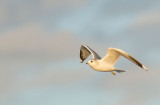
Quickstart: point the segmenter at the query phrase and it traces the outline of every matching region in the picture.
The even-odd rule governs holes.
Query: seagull
[[[119,49],[115,48],[108,48],[107,53],[102,59],[94,50],[93,50],[87,46],[85,45],[81,45],[80,52],[80,62],[82,63],[90,54],[92,55],[92,59],[87,62],[86,64],[87,64],[93,69],[96,71],[106,72],[110,72],[114,75],[116,75],[115,72],[122,73],[120,72],[125,72],[124,70],[120,70],[114,67],[114,66],[119,59],[121,55],[122,56],[126,58],[137,65],[138,66],[145,70],[146,72],[147,70],[147,68],[141,63],[137,60],[127,53]]]

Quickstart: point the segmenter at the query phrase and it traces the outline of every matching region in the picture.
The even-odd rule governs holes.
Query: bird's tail
[[[124,70],[114,70],[119,73],[126,72]]]

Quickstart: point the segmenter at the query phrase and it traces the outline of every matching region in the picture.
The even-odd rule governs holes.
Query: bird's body
[[[105,62],[102,61],[102,60],[91,60],[87,62],[91,62],[92,61],[92,63],[86,63],[89,64],[90,67],[97,71],[110,72],[114,70],[117,70],[112,66],[110,65]]]
[[[105,58],[101,58],[97,53],[87,46],[83,45],[82,44],[80,51],[80,56],[81,64],[91,53],[93,57],[93,59],[88,61],[86,64],[87,64],[92,68],[97,71],[108,72],[113,72],[111,73],[115,75],[114,71],[119,72],[125,72],[122,70],[118,70],[118,69],[114,67],[115,63],[119,60],[120,56],[123,56],[131,61],[145,70],[146,70],[148,69],[137,60],[125,52],[119,49],[113,48],[108,48],[108,50],[106,56],[103,57]]]

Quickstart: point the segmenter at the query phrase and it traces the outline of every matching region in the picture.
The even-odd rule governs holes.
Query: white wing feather
[[[119,60],[120,56],[123,56],[134,63],[139,66],[145,70],[146,70],[148,69],[137,60],[131,56],[127,53],[119,49],[113,48],[108,48],[108,50],[106,56],[103,58],[102,59],[103,62],[107,62],[106,63],[111,65],[115,65],[115,63]]]

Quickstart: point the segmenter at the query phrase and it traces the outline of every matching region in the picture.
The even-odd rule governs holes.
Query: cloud
[[[44,27],[39,24],[38,24],[29,23],[25,25],[2,33],[0,37],[0,46],[1,54],[0,52],[1,77],[3,77],[1,84],[2,83],[3,84],[5,80],[3,79],[10,77],[12,74],[9,76],[7,72],[11,72],[13,70],[19,72],[18,70],[21,69],[27,68],[34,67],[34,65],[38,66],[42,64],[43,65],[44,65],[48,62],[54,62],[57,60],[77,57],[77,54],[79,50],[79,41],[72,33],[65,31],[63,31],[55,33],[48,33],[44,28]]]
[[[147,72],[143,70],[136,70],[139,68],[133,68],[122,74],[118,74],[117,76],[113,76],[107,77],[105,75],[101,76],[102,80],[99,85],[99,89],[108,91],[112,91],[116,95],[121,96],[121,101],[116,105],[129,105],[127,104],[133,105],[137,105],[142,104],[140,105],[145,105],[155,98],[160,96],[159,92],[158,92],[160,87],[159,82],[159,77],[158,75],[160,72],[158,69],[158,65],[157,67],[152,67],[152,69],[148,69],[150,70]],[[117,90],[119,92],[121,92],[116,94]],[[96,82],[95,83],[96,85]]]
[[[55,33],[48,33],[47,30],[45,30],[43,26],[39,26],[36,24],[28,24],[26,25],[25,25],[20,28],[19,27],[16,29],[10,30],[1,34],[0,39],[0,44],[1,56],[6,56],[11,55],[15,56],[17,54],[30,55],[38,56],[60,57],[71,56],[71,55],[76,53],[76,46],[79,46],[79,41],[72,33],[65,31],[63,31]]]
[[[135,69],[131,67],[128,67],[131,71],[113,76],[109,73],[106,77],[106,74],[93,71],[89,70],[86,70],[86,65],[84,69],[83,66],[85,64],[79,65],[79,48],[82,42],[86,44],[102,55],[105,55],[108,47],[112,46],[117,43],[124,42],[123,46],[125,46],[123,50],[128,47],[128,48],[133,49],[133,52],[131,50],[125,51],[130,52],[135,53],[140,56],[139,52],[144,53],[144,57],[146,52],[145,47],[149,47],[149,49],[154,46],[149,42],[151,41],[145,42],[148,38],[143,35],[139,36],[141,34],[135,34],[134,30],[138,30],[140,32],[144,27],[145,32],[147,30],[153,29],[159,25],[159,13],[153,12],[155,13],[143,14],[139,15],[133,22],[128,30],[134,34],[133,37],[129,38],[128,34],[121,36],[121,33],[118,33],[119,36],[113,36],[105,37],[106,35],[104,32],[104,36],[96,36],[103,33],[93,33],[98,29],[94,27],[95,31],[91,30],[94,36],[85,37],[86,30],[82,32],[83,36],[76,37],[73,32],[73,28],[71,31],[59,29],[59,31],[53,29],[58,27],[56,23],[60,21],[61,19],[57,21],[54,17],[57,15],[63,18],[67,18],[69,14],[64,15],[60,15],[62,11],[66,11],[68,4],[72,8],[77,8],[76,6],[83,2],[75,0],[72,4],[72,0],[67,0],[63,2],[54,0],[55,1],[47,0],[38,3],[26,2],[21,1],[21,5],[17,5],[17,7],[13,9],[13,14],[7,15],[11,12],[6,12],[0,10],[0,15],[2,13],[1,22],[6,25],[11,24],[14,26],[1,31],[0,40],[0,94],[0,100],[7,101],[11,99],[16,101],[15,97],[18,92],[22,92],[21,96],[25,90],[28,94],[28,89],[33,88],[40,88],[44,86],[57,85],[61,84],[63,86],[67,84],[73,83],[73,88],[76,82],[81,85],[80,81],[94,82],[88,85],[84,85],[85,88],[89,90],[97,91],[96,89],[102,90],[104,93],[110,91],[119,97],[123,94],[123,95],[119,103],[123,105],[133,104],[146,104],[145,101],[153,99],[155,96],[159,96],[158,90],[160,86],[159,85],[159,75],[158,67],[153,69],[154,63],[148,63],[147,68],[149,65],[152,70],[148,72],[143,71],[139,71],[131,72]],[[89,21],[91,16],[95,16],[95,21],[98,15],[103,24],[104,20],[100,17],[105,16],[102,18],[109,19],[103,14],[98,14],[102,9],[101,3],[100,5],[95,2],[94,5],[86,5],[85,11],[76,12],[84,17],[86,13],[89,17]],[[138,11],[140,10],[142,5],[138,5],[138,9],[134,9],[136,5],[129,4],[133,6],[130,8],[126,7],[129,5],[123,4],[118,7],[115,7],[119,5],[109,6],[107,10],[113,12],[107,15],[113,14],[111,18],[113,17],[118,14],[127,13],[127,15],[129,10]],[[75,24],[80,27],[78,29],[83,29],[83,24],[81,27],[81,17],[76,15],[78,17],[75,23],[74,22],[75,17],[69,19]],[[104,7],[104,13],[109,13],[105,11],[107,3],[102,3]],[[106,42],[105,47],[102,41],[103,39]],[[150,35],[148,39],[152,39],[153,35]],[[71,24],[69,21],[65,27]],[[52,24],[56,27],[49,26],[45,24],[53,25]],[[0,7],[5,9],[8,5],[7,3],[6,7]],[[112,23],[117,25],[117,21]],[[65,4],[66,8],[60,8],[64,6]],[[17,21],[18,22],[22,23],[17,25]],[[112,4],[113,1],[108,4],[108,5]],[[83,22],[85,26],[87,22]],[[86,27],[87,31],[90,27]],[[98,21],[94,26],[97,26]],[[144,8],[149,7],[145,5]],[[135,48],[131,46],[132,43]],[[155,58],[151,55],[152,59]],[[99,5],[98,9],[96,5]],[[89,15],[93,13],[95,15]],[[151,59],[147,59],[148,62]],[[140,68],[134,68],[139,70]],[[107,94],[103,95],[107,97]],[[158,43],[154,45],[159,45]],[[99,42],[96,40],[99,39]],[[154,53],[155,55],[158,53]],[[122,94],[118,93],[122,92]],[[157,40],[159,39],[155,38]]]
[[[66,0],[62,1],[56,0],[45,0],[37,1],[37,0],[33,2],[34,1],[23,1],[15,0],[14,2],[2,1],[0,1],[0,22],[1,32],[5,30],[8,30],[8,28],[15,28],[16,26],[35,21],[39,20],[42,23],[44,23],[44,25],[55,25],[58,19],[59,19],[65,15],[68,14],[77,8],[81,7],[83,5],[88,1],[84,0]]]
[[[158,44],[159,46],[159,41],[160,35],[159,37],[160,31],[159,32],[160,22],[160,13],[156,11],[146,11],[142,13],[137,15],[138,16],[134,19],[132,21],[128,26],[125,31],[124,34],[126,38],[129,37],[130,37],[130,41],[126,43],[130,43],[129,45],[131,46],[132,44],[132,49],[134,50],[138,50],[139,52],[143,52],[146,58],[150,60],[148,60],[147,61],[151,63],[155,62],[154,65],[157,61],[157,55],[153,53],[160,51],[159,50]],[[150,58],[151,54],[152,56],[151,59]],[[151,60],[152,59],[154,59],[155,60]],[[128,40],[127,38],[126,40]]]
[[[157,24],[159,27],[160,23],[160,13],[158,12],[151,12],[149,13],[144,13],[138,16],[136,20],[135,18],[135,22],[134,20],[133,23],[131,27],[131,28],[136,29],[149,28],[147,27],[151,28],[155,27],[153,28],[157,27]]]
[[[83,4],[87,2],[89,0],[63,0],[63,2],[60,0],[44,0],[42,3],[42,5],[46,8],[51,8],[49,9],[59,6],[64,6],[62,7],[66,6],[69,6],[76,7]]]
[[[0,20],[0,24],[4,24],[2,23],[6,22],[7,15],[5,10],[6,10],[4,6],[1,4],[0,7],[0,17],[1,15]]]
[[[66,31],[63,31],[55,33],[48,33],[44,28],[44,27],[39,24],[27,23],[29,24],[23,25],[25,26],[18,27],[15,29],[9,30],[1,34],[0,39],[0,49],[1,51],[0,56],[1,74],[3,78],[9,77],[11,76],[7,75],[5,71],[9,72],[13,70],[19,72],[19,69],[30,68],[37,66],[44,65],[48,63],[53,63],[57,62],[56,60],[60,61],[66,59],[71,58],[69,59],[75,58],[78,56],[80,44],[79,40],[71,33]]]
[[[88,73],[79,70],[77,71],[77,67],[73,68],[69,67],[67,70],[67,66],[62,62],[67,58],[66,62],[72,62],[72,65],[76,64],[69,59],[74,59],[78,57],[80,42],[78,38],[72,33],[68,31],[63,30],[58,32],[48,32],[48,31],[43,25],[39,23],[33,22],[34,23],[30,23],[19,26],[21,27],[16,27],[12,29],[9,29],[6,31],[1,32],[0,39],[0,51],[1,49],[0,58],[0,91],[1,95],[0,96],[0,100],[7,101],[12,97],[15,96],[15,93],[22,89],[31,88],[50,85],[53,84],[59,84],[68,83],[80,80],[83,78],[87,77]],[[76,69],[76,71],[72,72],[68,71],[69,70],[74,70],[72,69]],[[58,62],[60,63],[55,63]],[[56,66],[59,65],[58,67]]]

